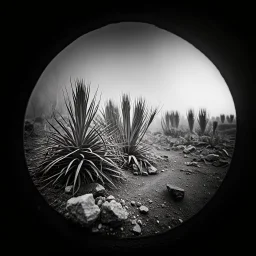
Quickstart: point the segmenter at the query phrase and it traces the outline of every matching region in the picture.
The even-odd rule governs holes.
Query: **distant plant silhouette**
[[[197,118],[200,127],[200,131],[201,135],[204,135],[207,124],[209,120],[209,118],[207,118],[207,113],[206,109],[200,109],[199,111],[198,118],[198,120]]]
[[[231,115],[228,116],[228,114],[226,118],[228,122],[229,123],[231,123],[229,124],[233,123],[234,117],[235,116],[231,114]]]
[[[195,117],[194,111],[191,109],[189,109],[187,113],[187,118],[189,126],[189,128],[191,133],[193,132]]]
[[[213,134],[214,136],[218,125],[218,123],[219,122],[215,121],[213,123]]]
[[[177,129],[179,125],[180,117],[179,113],[178,112],[177,110],[174,114],[174,127]]]
[[[222,123],[226,122],[225,121],[225,115],[223,114],[221,114],[220,117]]]

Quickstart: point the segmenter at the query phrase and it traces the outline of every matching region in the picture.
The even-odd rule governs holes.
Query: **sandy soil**
[[[111,235],[120,238],[148,236],[167,231],[179,225],[200,211],[204,206],[214,195],[225,177],[229,167],[216,167],[212,165],[207,165],[203,162],[199,162],[200,167],[186,166],[185,163],[193,160],[193,156],[189,155],[185,158],[182,150],[176,151],[171,150],[169,151],[163,149],[163,145],[154,143],[152,146],[152,152],[157,156],[168,156],[168,159],[161,158],[156,162],[158,173],[154,175],[144,176],[136,176],[127,170],[125,173],[128,181],[118,185],[118,189],[112,190],[107,190],[107,195],[113,195],[117,200],[124,199],[128,208],[129,216],[121,228],[119,227],[114,229],[104,226],[94,235]],[[40,189],[36,180],[31,173],[34,182],[40,192],[45,198],[50,205],[68,219],[71,218],[65,208],[67,200],[72,197],[55,188]],[[33,158],[33,149],[44,135],[42,131],[37,133],[40,136],[31,137],[25,141],[25,146],[27,162],[29,167],[33,166],[36,159]],[[185,190],[185,198],[181,201],[174,201],[166,187],[167,184],[178,186]],[[131,230],[134,226],[130,221],[135,219],[142,221],[141,234],[135,235]],[[149,208],[148,214],[140,214],[138,206],[131,206],[131,201],[139,202]],[[97,227],[99,223],[97,221],[94,226]],[[152,203],[148,202],[152,199]]]

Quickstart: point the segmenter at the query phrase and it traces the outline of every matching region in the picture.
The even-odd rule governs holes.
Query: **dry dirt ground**
[[[125,173],[127,180],[123,183],[118,185],[118,189],[112,190],[107,190],[107,195],[113,195],[117,200],[124,199],[128,208],[129,216],[122,226],[114,229],[104,225],[95,235],[108,235],[122,238],[148,236],[167,231],[179,225],[200,211],[216,192],[224,179],[229,167],[216,167],[212,165],[207,165],[203,162],[199,162],[200,167],[188,166],[185,163],[193,160],[193,156],[189,155],[185,158],[182,150],[176,151],[172,150],[168,151],[159,143],[152,143],[152,152],[157,156],[168,156],[168,158],[161,158],[157,160],[156,165],[158,173],[154,175],[144,176],[136,176],[127,170]],[[66,219],[71,219],[66,209],[66,201],[73,196],[68,195],[56,188],[45,188],[42,190],[38,185],[36,180],[31,172],[32,179],[40,192],[46,200],[54,209],[62,214]],[[37,136],[32,136],[26,139],[24,144],[27,163],[29,167],[33,166],[36,160],[33,154],[33,149],[44,135],[43,130],[36,132]],[[169,193],[166,186],[168,184],[179,186],[185,190],[185,195],[183,200],[175,202]],[[135,219],[142,221],[141,233],[136,235],[130,230],[135,226],[130,222]],[[147,214],[140,214],[138,206],[131,206],[131,201],[139,202],[143,205],[147,206],[149,210]],[[228,153],[232,155],[232,148]],[[94,226],[97,227],[99,223],[96,222]],[[81,191],[78,195],[82,194]]]

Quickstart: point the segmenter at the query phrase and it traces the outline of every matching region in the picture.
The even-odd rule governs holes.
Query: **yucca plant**
[[[218,125],[218,123],[219,122],[215,121],[213,123],[213,134],[214,136]]]
[[[127,94],[123,94],[121,101],[121,115],[117,114],[115,107],[112,107],[110,102],[106,105],[104,119],[107,124],[111,123],[111,127],[113,127],[115,131],[114,134],[115,138],[114,141],[119,149],[122,153],[124,157],[125,164],[129,165],[135,164],[138,168],[140,172],[142,172],[142,168],[151,165],[148,157],[149,147],[141,141],[147,130],[149,126],[152,122],[157,112],[157,109],[153,109],[149,110],[146,106],[146,102],[141,98],[135,100],[133,108],[133,115],[131,119],[131,102],[130,98]],[[107,113],[110,110],[110,116],[114,117],[115,120],[110,122]]]
[[[193,133],[193,129],[194,125],[195,117],[194,111],[191,109],[189,109],[187,113],[187,118],[189,126],[190,132],[191,133]]]
[[[75,90],[72,85],[72,99],[68,95],[65,99],[65,105],[68,112],[68,117],[66,121],[60,113],[60,120],[54,112],[53,118],[59,126],[57,128],[48,121],[49,124],[53,129],[49,136],[49,140],[48,145],[39,149],[41,156],[45,155],[38,170],[46,186],[51,184],[53,185],[58,183],[64,186],[73,185],[73,196],[77,193],[82,183],[98,182],[104,184],[111,185],[115,187],[114,180],[122,178],[121,170],[115,162],[117,158],[115,154],[107,151],[106,144],[106,139],[108,136],[103,128],[98,126],[92,122],[97,112],[100,102],[96,102],[97,91],[89,104],[90,86],[84,84],[83,80],[75,80]],[[69,123],[69,128],[66,127]]]
[[[174,127],[177,129],[179,125],[180,117],[179,113],[177,110],[174,114]]]
[[[204,135],[206,128],[207,124],[209,120],[207,116],[207,112],[206,109],[200,109],[199,112],[198,117],[197,121],[198,119],[198,123],[200,127],[200,131],[201,135]]]
[[[170,115],[168,111],[167,111],[164,116],[164,118],[163,116],[161,120],[161,124],[163,131],[164,135],[169,136],[171,135],[170,121],[171,121]]]
[[[225,115],[223,114],[221,114],[220,117],[222,123],[226,122],[225,121]]]
[[[171,123],[171,127],[175,128],[176,124],[175,123],[175,112],[173,111],[171,111],[169,115],[169,118]]]
[[[233,123],[234,117],[234,115],[230,114],[232,115],[227,116],[227,118],[226,118],[228,122],[229,123]]]

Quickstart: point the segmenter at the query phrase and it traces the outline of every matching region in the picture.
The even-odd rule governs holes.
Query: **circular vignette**
[[[211,219],[209,214],[211,210],[220,204],[220,199],[225,191],[226,193],[232,181],[236,180],[236,177],[231,177],[230,172],[239,161],[239,157],[237,157],[237,145],[239,148],[239,128],[241,116],[240,99],[233,76],[233,74],[230,69],[228,60],[220,57],[220,45],[216,48],[209,43],[209,38],[204,29],[207,29],[207,25],[193,29],[193,25],[187,26],[180,23],[180,19],[172,17],[171,21],[166,22],[164,16],[160,17],[155,17],[144,15],[144,17],[140,17],[136,16],[123,19],[119,18],[112,20],[109,18],[103,22],[94,22],[87,26],[83,26],[73,31],[69,36],[61,35],[59,40],[60,44],[56,44],[47,54],[43,53],[43,57],[40,62],[41,64],[36,67],[31,80],[31,84],[38,79],[44,69],[52,59],[70,43],[80,36],[109,23],[117,21],[138,21],[153,24],[159,27],[177,35],[190,43],[198,49],[210,59],[218,69],[226,81],[231,93],[236,106],[237,116],[237,130],[235,150],[229,170],[222,185],[213,197],[198,214],[188,220],[178,227],[165,234],[141,239],[129,239],[129,241],[120,241],[104,238],[104,241],[100,241],[99,238],[88,237],[87,234],[81,233],[80,229],[72,224],[67,222],[57,213],[49,206],[43,200],[39,194],[35,189],[31,189],[35,195],[35,199],[42,210],[40,216],[48,220],[50,226],[58,226],[58,234],[77,242],[87,238],[87,244],[90,248],[94,248],[99,243],[105,248],[121,248],[125,247],[134,248],[138,248],[152,246],[153,243],[159,246],[164,246],[171,241],[172,245],[176,244],[178,239],[183,238],[189,230],[200,230],[197,226],[201,219],[207,216]],[[201,32],[199,37],[197,31]],[[30,186],[33,186],[30,180]]]

